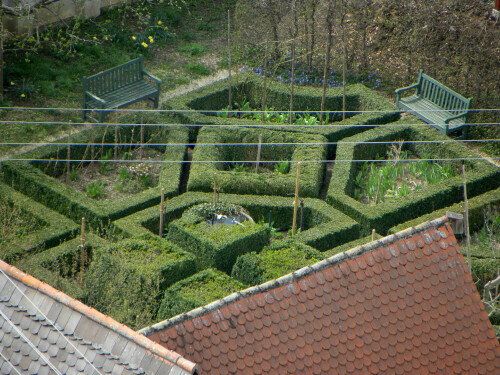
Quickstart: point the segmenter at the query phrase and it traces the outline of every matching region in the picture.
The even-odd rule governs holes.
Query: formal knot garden
[[[327,89],[324,119],[318,120],[323,90],[313,87],[296,87],[291,112],[289,86],[279,82],[266,83],[267,108],[262,112],[263,78],[247,71],[232,77],[231,93],[234,104],[229,108],[227,79],[163,102],[158,111],[126,112],[71,135],[71,141],[51,144],[37,148],[1,164],[0,207],[4,231],[0,240],[0,258],[124,323],[138,329],[185,312],[254,285],[267,282],[345,250],[446,213],[463,211],[463,169],[466,177],[471,229],[483,227],[485,208],[500,202],[500,174],[498,168],[457,142],[412,117],[402,117],[391,102],[359,83],[346,87],[344,104],[342,86]],[[483,248],[472,253],[474,276],[485,282],[493,278],[500,263],[500,250]],[[295,192],[298,192],[296,215],[294,219]]]

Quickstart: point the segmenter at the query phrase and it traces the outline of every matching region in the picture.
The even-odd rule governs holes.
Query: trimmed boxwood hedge
[[[484,225],[484,211],[490,206],[500,206],[500,188],[498,188],[472,198],[468,199],[469,219],[470,233],[475,232],[481,229]],[[464,212],[464,202],[460,202],[453,205],[440,209],[406,222],[397,225],[389,229],[388,234],[393,234],[397,232],[437,218],[446,215],[446,212],[451,212],[463,214]],[[471,254],[476,257],[496,257],[500,258],[500,250],[497,254],[493,254],[490,250],[479,247],[471,247]]]
[[[247,288],[246,285],[220,271],[210,269],[206,269],[188,278],[178,282],[166,290],[157,315],[157,321],[168,319],[172,317],[192,310],[198,307],[203,306],[240,290]]]
[[[399,113],[394,105],[386,99],[360,84],[351,85],[346,88],[346,110],[351,112],[347,114],[347,118],[344,123],[340,122],[321,126],[285,126],[277,124],[269,124],[253,120],[231,118],[227,119],[216,117],[214,111],[220,110],[228,106],[228,80],[222,80],[169,100],[163,103],[162,109],[171,111],[176,114],[179,122],[190,125],[191,133],[191,139],[195,139],[197,130],[200,126],[211,125],[242,125],[296,132],[303,132],[323,135],[331,142],[365,131],[371,127],[354,127],[350,125],[378,125],[388,123],[399,119]],[[251,73],[241,73],[232,76],[232,96],[234,102],[240,102],[244,99],[250,102],[252,108],[260,109],[263,89],[261,78]],[[321,107],[322,89],[309,87],[294,87],[294,110],[297,114],[303,111],[319,111]],[[267,85],[267,105],[275,110],[289,112],[290,94],[289,86],[268,80]],[[330,118],[341,119],[343,88],[330,88],[327,92],[325,108],[330,111]]]
[[[373,129],[358,135],[344,139],[338,144],[336,161],[327,195],[327,202],[362,224],[367,235],[374,228],[379,234],[385,234],[389,228],[401,223],[450,205],[463,200],[462,183],[462,176],[454,177],[411,193],[403,197],[397,197],[380,203],[375,206],[368,206],[352,198],[353,182],[360,164],[350,160],[374,160],[377,154],[386,155],[387,145],[376,142],[404,140],[416,142],[408,145],[410,152],[419,155],[426,153],[435,158],[477,158],[481,157],[458,142],[451,142],[450,138],[442,135],[431,127],[418,126],[390,126]],[[500,173],[498,168],[483,160],[466,161],[467,187],[468,194],[470,198],[496,188],[500,185]],[[363,142],[373,142],[373,145],[360,144]],[[431,141],[436,143],[421,143],[417,141]],[[409,120],[405,119],[404,124]]]
[[[181,218],[173,221],[169,225],[167,238],[196,256],[198,270],[213,267],[229,274],[237,257],[242,254],[251,251],[258,251],[269,242],[270,234],[270,228],[265,225],[260,225],[253,223],[246,223],[242,226],[232,225],[233,226],[223,225],[212,228],[199,217],[188,213]],[[215,239],[206,233],[207,231],[217,232],[219,235]],[[201,230],[200,226],[207,227],[205,231]]]
[[[231,276],[248,285],[258,285],[270,280],[276,279],[306,266],[316,263],[325,258],[324,254],[313,248],[297,241],[292,238],[274,242],[270,245],[265,247],[260,253],[252,252],[239,256],[232,269]]]
[[[93,258],[87,273],[86,282],[88,286],[88,303],[100,311],[131,327],[137,328],[153,323],[164,291],[175,282],[187,278],[195,273],[195,260],[193,255],[180,249],[177,245],[163,239],[155,239],[148,236],[123,240],[113,244],[98,248],[94,251]]]
[[[360,228],[359,224],[321,200],[306,198],[304,202],[304,230],[296,235],[297,240],[319,250],[323,251],[350,241],[359,238]],[[229,203],[243,206],[250,214],[254,220],[267,223],[271,221],[272,226],[279,230],[288,230],[292,227],[293,198],[265,196],[219,194],[219,202]],[[128,236],[146,233],[158,233],[159,213],[158,206],[148,209],[113,222],[116,231]],[[213,201],[213,194],[189,192],[165,202],[165,227],[170,222],[181,217],[183,212],[192,206],[201,203]]]
[[[95,229],[100,229],[108,226],[111,221],[159,203],[161,194],[161,188],[165,188],[165,196],[170,197],[178,194],[182,165],[179,161],[184,160],[186,149],[185,145],[188,140],[187,130],[179,127],[165,129],[150,125],[145,128],[152,138],[159,137],[153,132],[154,128],[159,129],[163,137],[162,141],[167,144],[175,144],[175,146],[166,146],[163,159],[165,163],[160,174],[158,186],[128,197],[113,200],[97,201],[44,173],[36,166],[39,162],[14,161],[2,163],[2,169],[6,182],[18,190],[58,212],[78,222],[84,216],[88,224]],[[36,160],[65,159],[67,152],[67,146],[62,144],[42,147],[22,155],[22,159]],[[71,158],[87,160],[90,156],[90,152],[85,145],[89,144],[90,130],[87,129],[73,136],[71,142],[85,146],[72,146],[71,151]],[[102,126],[95,129],[95,139],[101,142],[103,138],[106,143],[113,143],[114,132]],[[130,139],[133,126],[127,126],[120,142],[125,143]],[[145,123],[169,119],[167,115],[162,117],[154,116],[146,118]],[[135,139],[137,139],[139,130],[135,130]],[[170,165],[168,161],[175,161]]]
[[[78,231],[79,227],[76,223],[33,200],[0,182],[0,195],[9,202],[23,211],[39,220],[42,224],[42,228],[38,230],[7,243],[2,242],[0,249],[0,257],[6,262],[11,263],[31,253],[42,251],[47,248],[58,245],[62,242],[75,236]]]
[[[85,303],[87,298],[87,294],[85,286],[81,282],[80,275],[82,257],[81,238],[76,238],[31,256],[26,257],[15,263],[15,266],[36,278],[50,285],[76,299],[80,300]],[[97,247],[106,245],[107,241],[92,234],[87,234],[85,240],[84,255],[85,267],[87,267],[92,258],[93,250]]]
[[[268,195],[288,195],[294,193],[296,180],[297,162],[301,161],[299,193],[300,197],[318,197],[323,179],[324,165],[321,161],[326,159],[326,140],[323,136],[315,135],[272,131],[264,129],[234,128],[219,129],[207,127],[203,127],[198,136],[197,143],[193,155],[188,185],[188,191],[212,191],[215,177],[218,191],[226,193]],[[242,143],[258,144],[260,134],[262,138],[262,143],[271,145],[263,145],[261,151],[261,161],[290,161],[290,170],[288,174],[272,173],[255,173],[255,163],[246,164],[250,170],[240,172],[224,170],[224,164],[228,164],[234,161],[256,161],[257,146],[241,146]],[[302,143],[294,145],[281,145],[288,143]],[[214,146],[221,143],[229,146]],[[260,167],[261,171],[266,165]]]

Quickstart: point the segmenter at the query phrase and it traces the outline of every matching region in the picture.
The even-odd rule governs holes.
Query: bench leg
[[[157,94],[154,99],[154,109],[158,109],[159,103],[159,94]]]

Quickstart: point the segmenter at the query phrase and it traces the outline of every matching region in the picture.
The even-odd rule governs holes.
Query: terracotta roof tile
[[[273,281],[226,298],[217,303],[158,324],[142,331],[152,339],[180,353],[200,365],[205,374],[223,374],[237,372],[244,374],[285,373],[335,374],[358,373],[372,374],[387,373],[398,374],[421,373],[500,373],[500,348],[486,313],[469,275],[450,228],[442,218],[341,254]],[[184,340],[177,340],[180,331]]]

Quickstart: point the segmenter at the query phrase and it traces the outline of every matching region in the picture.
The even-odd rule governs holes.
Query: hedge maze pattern
[[[408,148],[415,157],[431,153],[436,158],[479,158],[460,143],[443,142],[451,140],[417,120],[401,119],[393,104],[362,85],[347,87],[346,108],[350,113],[342,121],[342,89],[329,89],[326,104],[331,122],[325,125],[289,126],[246,118],[222,118],[215,115],[227,105],[227,82],[222,81],[163,103],[165,112],[130,114],[120,117],[118,131],[114,132],[110,124],[73,135],[71,149],[64,143],[41,147],[22,156],[26,161],[12,161],[1,164],[0,195],[10,204],[40,220],[42,228],[17,240],[1,244],[0,256],[27,272],[137,329],[205,304],[241,289],[270,280],[370,240],[372,228],[376,230],[376,238],[443,215],[447,210],[461,212],[462,177],[454,177],[403,197],[397,197],[372,207],[363,204],[352,198],[353,180],[360,165],[350,160],[372,160],[378,154],[385,154],[390,142],[409,141]],[[118,143],[125,149],[138,142],[141,125],[145,144],[163,152],[163,162],[158,185],[126,198],[95,200],[54,178],[64,172],[64,162],[51,162],[69,157],[83,165],[91,164],[89,143],[96,145],[94,160],[101,158]],[[193,230],[194,220],[182,215],[189,207],[214,200],[243,206],[258,224],[236,236],[217,241],[208,239]],[[482,160],[466,161],[472,227],[481,226],[483,208],[500,200],[500,176],[497,168]],[[235,102],[246,101],[253,108],[260,108],[262,85],[258,78],[243,73],[234,78],[233,95]],[[278,239],[276,233],[291,229],[297,161],[302,161],[299,196],[303,199],[302,229],[294,238]],[[298,87],[294,103],[294,112],[320,110],[321,90]],[[278,111],[289,111],[290,95],[287,87],[269,81],[267,95],[267,104]],[[263,145],[261,173],[256,173],[254,162],[242,171],[234,171],[235,163],[254,161],[260,136]],[[263,164],[270,162],[290,162],[289,173],[277,174]],[[162,188],[165,196],[162,239],[158,237],[160,218],[159,206]],[[188,145],[194,145],[193,162],[188,169],[182,162],[188,158]],[[87,232],[84,245],[80,237],[80,219],[86,219]],[[335,164],[331,178],[324,168],[327,160]],[[322,188],[326,194],[326,200],[319,199]],[[486,254],[472,254],[483,259]]]

